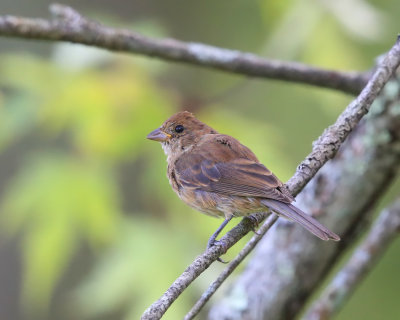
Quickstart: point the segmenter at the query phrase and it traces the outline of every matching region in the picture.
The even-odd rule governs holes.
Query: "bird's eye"
[[[177,125],[175,128],[175,132],[180,133],[184,131],[184,127],[181,125]]]

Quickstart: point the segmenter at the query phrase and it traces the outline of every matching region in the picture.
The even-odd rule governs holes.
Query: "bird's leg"
[[[207,248],[208,249],[215,245],[217,241],[216,240],[216,239],[220,233],[233,217],[233,215],[229,216],[231,217],[226,218],[218,228],[212,235],[209,239],[208,241]],[[227,249],[225,244],[222,242],[220,242],[224,249],[224,253],[226,253]],[[217,261],[224,263],[228,263],[226,262],[220,258],[217,259]]]
[[[208,249],[215,245],[216,239],[220,233],[233,217],[233,215],[228,218],[226,218],[218,228],[212,235],[209,239],[208,241],[207,248]]]

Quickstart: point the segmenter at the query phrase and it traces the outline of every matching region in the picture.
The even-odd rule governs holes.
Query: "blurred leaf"
[[[344,33],[338,31],[338,22],[332,17],[326,14],[323,18],[324,23],[319,25],[313,31],[304,47],[303,53],[303,61],[313,65],[326,66],[332,69],[337,68],[343,70],[362,70],[371,67],[371,61],[364,61],[362,58],[361,52],[358,51],[353,39],[346,37]],[[320,49],[324,48],[322,55]]]
[[[11,235],[24,229],[23,247],[24,263],[23,301],[26,306],[43,308],[47,306],[52,291],[68,263],[81,238],[86,240],[95,249],[112,241],[116,234],[116,223],[118,219],[118,199],[113,180],[104,168],[99,168],[92,164],[60,154],[46,154],[26,162],[24,167],[10,184],[2,202],[1,211],[3,215],[2,227]]]
[[[170,285],[171,280],[176,277],[176,270],[180,270],[185,262],[183,258],[186,254],[184,250],[185,244],[180,237],[172,236],[174,232],[173,227],[147,219],[140,219],[136,218],[134,222],[129,220],[121,221],[118,238],[113,247],[101,257],[92,273],[86,279],[77,290],[74,296],[75,303],[82,312],[84,317],[98,318],[105,314],[111,314],[122,309],[129,310],[129,314],[123,319],[138,319],[146,306],[159,296],[161,292]],[[174,318],[182,318],[184,310],[180,307],[174,311]],[[180,304],[184,306],[188,302],[186,297]]]
[[[42,63],[41,61],[34,62],[28,58],[19,64],[20,60],[7,56],[2,56],[0,60],[0,150],[2,150],[22,137],[33,128],[36,122],[36,107],[41,99],[41,95],[40,90],[43,89],[42,85],[35,82],[30,85],[30,74],[36,75],[39,73],[46,73],[45,68],[41,69]],[[24,74],[23,78],[20,74]],[[20,69],[25,69],[24,72]]]
[[[100,157],[111,160],[129,157],[139,153],[140,148],[147,142],[143,133],[148,131],[152,126],[154,122],[161,124],[171,112],[173,99],[172,95],[154,85],[147,75],[131,64],[127,63],[127,59],[114,59],[109,68],[98,70],[85,69],[76,71],[66,70],[33,58],[11,57],[5,56],[0,66],[0,83],[11,88],[17,88],[21,92],[12,100],[5,100],[8,104],[7,111],[11,117],[13,113],[24,116],[22,123],[29,121],[30,126],[36,124],[50,137],[55,137],[62,133],[67,132],[71,134],[73,147],[83,154]],[[9,134],[2,137],[4,139],[19,130],[18,121],[11,122],[7,119],[8,126],[2,127],[4,131],[11,126]],[[24,106],[22,111],[18,113],[18,105]],[[52,90],[47,89],[50,82]],[[21,74],[27,75],[21,78]]]
[[[276,22],[264,46],[263,52],[270,57],[278,58],[282,60],[297,60],[299,53],[307,43],[312,32],[318,25],[321,20],[322,12],[321,8],[312,0],[297,0],[293,1],[280,1],[276,3],[280,3],[280,7],[279,14],[283,15],[279,20],[271,19]],[[269,11],[270,3],[275,3],[270,1],[263,1],[264,12]],[[303,18],[307,15],[307,19]],[[271,5],[274,7],[277,5]]]
[[[95,73],[77,73],[59,92],[53,92],[52,98],[43,106],[42,121],[53,124],[55,130],[69,129],[72,133],[74,145],[83,153],[90,155],[97,155],[110,158],[131,157],[139,152],[140,148],[146,141],[143,134],[157,118],[160,123],[164,120],[170,108],[170,99],[155,89],[142,73],[132,68],[117,65],[112,73],[107,74],[102,77]]]
[[[380,10],[369,3],[369,1],[361,0],[337,0],[335,1],[323,0],[319,2],[328,9],[335,18],[342,26],[344,30],[355,38],[363,38],[364,40],[375,41],[380,41],[385,32],[388,23],[387,19],[387,15]],[[355,16],[354,12],[358,12]]]
[[[258,3],[259,1],[260,10],[263,16],[265,23],[270,27],[268,28],[273,29],[275,24],[279,23],[282,19],[283,15],[287,12],[285,11],[289,10],[293,4],[294,0],[269,1],[267,0],[259,0]]]

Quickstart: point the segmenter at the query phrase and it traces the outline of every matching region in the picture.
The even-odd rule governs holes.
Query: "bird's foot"
[[[221,254],[225,254],[227,252],[228,248],[228,246],[224,241],[213,239],[213,237],[211,237],[208,242],[207,245],[207,250],[214,246],[218,245],[222,247],[223,249],[223,253]],[[222,258],[218,257],[217,260],[218,261],[222,263],[226,264],[230,261],[224,261]]]
[[[261,234],[256,231],[256,230],[259,226],[258,219],[251,215],[248,216],[244,218],[247,218],[252,223],[252,227],[251,229],[256,235],[260,235]]]

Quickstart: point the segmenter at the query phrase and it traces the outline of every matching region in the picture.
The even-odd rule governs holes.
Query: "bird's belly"
[[[227,218],[231,216],[245,216],[252,213],[265,210],[266,207],[262,205],[259,198],[253,197],[249,197],[233,196],[198,190],[184,190],[180,189],[178,193],[179,197],[187,204],[193,208],[203,213],[213,216]]]

